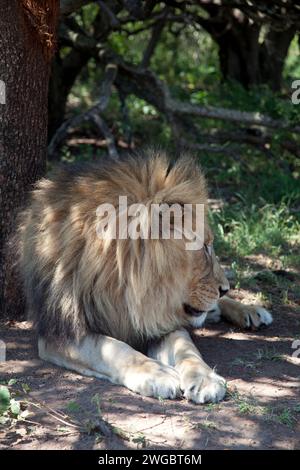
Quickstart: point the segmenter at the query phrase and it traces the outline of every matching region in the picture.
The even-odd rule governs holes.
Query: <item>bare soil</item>
[[[161,401],[136,395],[124,388],[98,379],[90,378],[53,366],[38,359],[35,336],[28,322],[7,323],[1,326],[0,337],[7,344],[7,361],[0,364],[1,380],[18,379],[10,388],[14,397],[31,403],[22,405],[30,412],[25,420],[14,421],[0,427],[0,449],[126,449],[131,448],[166,449],[300,449],[300,358],[293,357],[292,343],[300,336],[300,313],[296,302],[289,305],[273,305],[274,323],[267,328],[257,331],[240,331],[225,323],[220,323],[195,331],[195,341],[208,364],[217,367],[217,371],[228,380],[228,392],[224,402],[214,405],[196,405],[183,399]],[[248,291],[235,291],[235,297],[251,302],[252,298]]]

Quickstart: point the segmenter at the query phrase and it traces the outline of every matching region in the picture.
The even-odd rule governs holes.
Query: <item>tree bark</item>
[[[233,80],[239,82],[246,88],[248,88],[259,83],[260,80],[258,54],[259,46],[258,40],[259,36],[259,26],[254,24],[250,25],[246,23],[242,25],[238,25],[238,27],[233,27],[227,31],[222,36],[218,37],[219,54],[220,66],[223,78],[226,80]]]
[[[280,91],[282,86],[282,76],[285,60],[288,53],[289,47],[297,31],[296,26],[293,25],[286,29],[282,30],[276,30],[271,27],[266,35],[264,42],[260,45],[259,58],[261,74],[261,82],[269,84],[269,85],[273,91]]]
[[[59,4],[58,0],[0,0],[0,78],[6,85],[6,104],[0,104],[0,318],[7,317],[20,318],[24,312],[24,304],[18,279],[17,271],[14,265],[16,254],[11,242],[16,223],[16,214],[25,202],[27,193],[32,187],[34,182],[44,174],[46,163],[47,135],[47,99],[49,72],[49,61],[54,44],[54,33]]]

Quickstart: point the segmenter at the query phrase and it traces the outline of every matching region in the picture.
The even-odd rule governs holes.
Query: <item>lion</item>
[[[222,317],[243,328],[272,323],[272,315],[260,306],[246,306],[226,296],[230,286],[215,254],[213,246],[213,234],[207,219],[207,189],[202,170],[193,158],[185,155],[173,160],[163,152],[149,149],[138,155],[130,155],[117,161],[107,160],[92,164],[70,165],[57,169],[50,178],[40,180],[31,194],[29,206],[22,212],[19,233],[19,258],[29,314],[37,331],[39,358],[85,375],[106,379],[115,384],[120,384],[141,395],[173,399],[181,395],[195,403],[217,402],[223,399],[226,392],[226,381],[206,364],[191,338],[190,331],[201,327],[205,321],[218,322]],[[99,237],[97,208],[103,204],[109,204],[116,208],[120,216],[119,195],[126,196],[129,204],[143,203],[148,211],[152,204],[176,205],[194,207],[198,204],[204,206],[203,243],[197,250],[186,250],[186,236],[174,237],[175,216],[170,217],[171,234],[169,238],[125,237]]]

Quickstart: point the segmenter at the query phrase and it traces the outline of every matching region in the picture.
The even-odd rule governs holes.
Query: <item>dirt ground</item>
[[[122,387],[114,385],[102,380],[84,377],[41,361],[37,358],[36,341],[29,322],[19,322],[1,325],[0,338],[7,344],[7,361],[1,364],[1,382],[17,379],[10,387],[12,395],[18,400],[24,400],[22,407],[30,412],[24,420],[15,420],[0,427],[0,449],[126,449],[131,448],[166,449],[300,449],[300,358],[293,357],[292,342],[300,338],[300,312],[296,306],[277,306],[272,309],[274,323],[267,328],[257,331],[240,331],[225,323],[209,326],[195,331],[195,341],[206,361],[228,380],[228,393],[224,402],[214,405],[196,405],[183,399],[162,401],[138,396]],[[235,297],[250,301],[249,293],[240,290],[235,292]]]

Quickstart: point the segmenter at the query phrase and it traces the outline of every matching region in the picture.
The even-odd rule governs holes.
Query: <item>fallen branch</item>
[[[249,112],[217,107],[205,106],[200,106],[188,103],[185,103],[169,98],[167,100],[167,109],[173,113],[184,115],[192,115],[201,117],[228,121],[237,123],[241,123],[276,129],[284,129],[292,131],[290,132],[300,133],[300,126],[293,126],[289,123],[281,120],[274,119],[258,112]]]
[[[66,138],[70,130],[79,127],[85,122],[92,121],[100,132],[105,136],[107,142],[108,150],[110,157],[114,159],[118,159],[118,155],[113,136],[112,135],[108,127],[100,116],[100,115],[106,108],[109,102],[112,86],[117,74],[117,66],[110,63],[106,65],[104,79],[102,83],[100,97],[96,105],[80,115],[72,117],[64,122],[58,129],[52,138],[48,147],[48,154],[50,158],[53,156],[56,150]]]
[[[169,118],[172,116],[178,117],[183,116],[197,116],[205,118],[220,120],[242,124],[253,125],[266,128],[287,130],[294,133],[300,133],[300,125],[294,125],[289,122],[278,119],[274,119],[266,115],[259,112],[250,112],[218,107],[196,105],[191,103],[178,101],[171,97],[169,90],[166,84],[159,79],[154,73],[147,69],[141,69],[128,64],[115,54],[110,51],[101,51],[100,61],[110,60],[118,65],[118,76],[116,82],[117,86],[124,90],[126,94],[132,93],[146,100]]]

